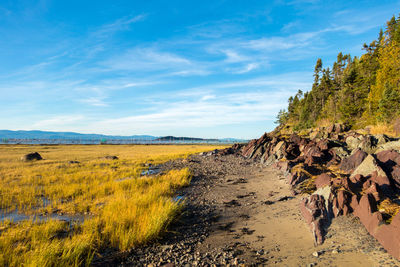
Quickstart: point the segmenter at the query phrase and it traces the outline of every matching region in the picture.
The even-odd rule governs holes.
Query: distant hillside
[[[182,137],[168,136],[160,137],[148,135],[119,136],[95,134],[84,134],[72,132],[54,132],[34,130],[30,131],[22,131],[0,130],[0,143],[2,139],[3,140],[15,139],[18,140],[30,139],[43,140],[55,140],[57,144],[57,140],[70,140],[91,141],[96,140],[100,142],[105,141],[114,141],[116,140],[125,141],[121,143],[126,143],[132,140],[138,140],[133,142],[138,143],[137,141],[146,142],[216,142],[225,143],[244,142],[248,140],[245,140],[232,138],[214,139],[208,139],[188,137]]]
[[[219,139],[205,139],[201,138],[185,137],[184,137],[167,136],[163,137],[160,137],[154,140],[155,141],[219,141]]]
[[[91,140],[129,140],[133,139],[148,140],[153,140],[159,137],[147,135],[120,136],[116,136],[96,134],[84,134],[72,132],[53,132],[33,130],[34,131],[18,131],[4,130],[0,130],[0,138],[5,139],[61,139],[63,140],[68,139]]]

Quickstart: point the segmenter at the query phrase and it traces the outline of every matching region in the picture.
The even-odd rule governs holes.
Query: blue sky
[[[358,56],[362,54],[362,44],[376,39],[379,31],[391,16],[400,12],[400,1],[357,1],[279,0],[263,1],[257,0],[149,1],[129,0],[125,1],[29,0],[1,0],[0,8],[0,129],[25,130],[31,129],[124,135],[146,134],[203,137],[222,137],[255,138],[275,127],[274,123],[277,112],[286,106],[288,97],[300,89],[309,90],[313,79],[312,73],[316,59],[321,57],[325,66],[330,66],[340,51]]]

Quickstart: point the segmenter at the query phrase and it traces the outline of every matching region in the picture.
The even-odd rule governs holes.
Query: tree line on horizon
[[[353,57],[349,54],[339,53],[332,67],[323,68],[322,60],[318,58],[314,70],[314,81],[310,91],[304,93],[300,89],[295,96],[289,97],[287,110],[280,110],[276,122],[281,126],[288,126],[296,130],[306,129],[319,126],[324,121],[345,123],[353,128],[361,128],[367,125],[375,125],[380,123],[391,124],[400,114],[400,17],[393,16],[386,24],[385,32],[381,29],[377,40],[372,41],[369,45],[365,43],[362,48],[366,52],[360,57]]]

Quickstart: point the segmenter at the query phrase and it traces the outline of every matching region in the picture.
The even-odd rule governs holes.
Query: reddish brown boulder
[[[357,174],[355,175],[350,177],[350,181],[355,184],[358,183],[362,184],[365,180],[363,176],[361,174]]]
[[[264,144],[265,145],[272,140],[271,139],[270,136],[266,133],[258,139],[251,140],[242,150],[242,154],[244,157],[253,158],[260,158],[265,150]]]
[[[302,138],[298,135],[294,133],[289,137],[289,142],[296,143],[294,144],[300,145],[301,142],[302,144],[303,139],[304,138]]]
[[[398,213],[393,219],[391,224],[389,225],[383,225],[378,228],[373,235],[391,255],[400,260],[400,213]]]
[[[242,155],[245,157],[250,157],[250,156],[253,152],[255,148],[255,145],[257,141],[257,139],[255,139],[251,140],[245,147],[243,147],[242,151]]]
[[[391,173],[392,179],[394,180],[398,187],[400,187],[400,165],[398,166],[394,166]]]
[[[339,180],[339,184],[337,184],[341,186],[345,189],[351,192],[358,192],[359,190],[360,185],[356,183],[354,184],[348,177],[344,177]]]
[[[325,186],[333,184],[332,183],[331,178],[332,178],[329,174],[325,173],[323,173],[316,178],[315,183],[317,189]]]
[[[294,186],[304,181],[309,178],[306,173],[305,173],[301,171],[295,171],[287,178],[289,178],[288,181],[290,185]]]
[[[324,239],[324,224],[327,222],[328,218],[327,212],[325,206],[325,200],[323,196],[319,195],[312,195],[307,198],[304,198],[300,204],[300,208],[303,216],[305,220],[310,227],[316,244],[319,245],[323,243]]]
[[[383,151],[376,154],[376,157],[380,164],[384,167],[392,167],[395,165],[400,165],[400,153],[396,152],[398,151],[390,150],[386,150],[388,151]]]
[[[374,171],[371,176],[370,179],[370,180],[374,182],[382,188],[390,188],[391,186],[389,178],[385,175],[379,175],[377,171]]]
[[[400,187],[400,155],[397,151],[391,150],[386,150],[388,151],[383,151],[376,154],[376,156],[377,160],[384,170],[394,181],[397,186]]]
[[[352,155],[347,158],[346,158],[341,162],[340,167],[341,170],[349,172],[353,170],[359,166],[368,155],[367,153],[358,148]]]
[[[364,193],[367,194],[371,194],[374,198],[376,202],[379,202],[381,198],[380,195],[379,191],[378,187],[379,188],[375,182],[370,182],[372,183],[366,183],[364,184],[369,184],[368,188],[367,185],[364,190]]]
[[[304,163],[310,166],[313,164],[320,163],[324,162],[323,161],[324,153],[315,145],[312,146],[307,148],[306,147],[304,154]]]
[[[377,205],[374,196],[371,194],[366,194],[361,197],[357,207],[354,210],[354,214],[359,218],[362,223],[370,233],[374,233],[375,230],[383,220],[381,213],[377,211]]]
[[[332,211],[334,216],[336,217],[340,215],[345,215],[349,214],[352,210],[350,206],[350,205],[352,198],[352,194],[344,190],[339,190],[333,198],[332,201]]]
[[[325,150],[328,150],[329,148],[329,140],[327,139],[322,139],[324,140],[320,140],[317,144],[317,146],[321,151]]]

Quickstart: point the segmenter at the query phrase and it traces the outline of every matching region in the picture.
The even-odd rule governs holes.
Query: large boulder
[[[396,185],[396,186],[400,188],[400,153],[394,150],[390,150],[386,151],[383,151],[376,154],[376,156],[377,160],[384,170],[393,180]]]
[[[266,133],[258,139],[251,140],[247,145],[242,148],[242,154],[244,157],[251,158],[261,158],[261,157],[265,151],[265,148],[268,143],[271,142],[271,137]]]
[[[301,212],[305,220],[310,227],[314,238],[315,244],[318,245],[322,244],[324,240],[324,234],[325,236],[324,227],[325,223],[327,223],[328,219],[328,215],[325,206],[325,200],[323,196],[315,194],[303,199],[300,204]]]
[[[332,199],[332,212],[335,217],[342,215],[346,215],[350,213],[352,210],[350,206],[351,201],[352,197],[351,193],[345,190],[338,190],[335,195]]]
[[[378,146],[375,153],[377,153],[388,150],[394,150],[398,152],[400,152],[400,140],[396,140],[398,141],[394,141],[388,142],[382,145]]]
[[[390,254],[399,260],[400,260],[400,213],[399,213],[393,217],[392,222],[388,225],[382,225],[376,229],[374,233],[372,233],[372,234],[382,245]]]
[[[357,136],[351,135],[345,138],[345,142],[348,148],[348,149],[352,150],[357,149],[361,142],[361,136]]]
[[[368,176],[374,173],[375,171],[377,176],[386,176],[386,174],[383,170],[378,164],[373,155],[368,155],[362,162],[352,173],[350,177],[351,178],[358,174],[362,175],[363,176]]]
[[[368,155],[367,153],[358,148],[353,151],[353,153],[347,158],[343,159],[340,165],[340,169],[344,171],[350,172],[351,171],[358,167],[364,160]]]
[[[375,231],[379,225],[383,222],[382,214],[378,211],[377,210],[377,204],[375,199],[373,195],[371,194],[366,194],[361,197],[361,198],[359,202],[353,207],[354,211],[354,215],[355,215],[359,218],[361,222],[372,235],[374,235]]]
[[[24,161],[43,160],[41,159],[43,159],[41,156],[38,152],[32,152],[34,153],[29,153],[21,157],[21,160]]]
[[[380,146],[385,144],[386,143],[391,141],[391,137],[390,139],[387,135],[383,134],[376,134],[378,135],[374,135],[373,137],[375,140],[376,146]]]
[[[362,134],[357,135],[353,134],[355,135],[350,135],[346,137],[345,141],[347,145],[347,147],[351,150],[355,150],[353,149],[359,148],[364,151],[368,153],[372,153],[375,152],[376,148],[376,144],[377,142],[376,138],[370,135],[360,135]]]
[[[324,173],[320,175],[315,179],[315,184],[317,189],[322,188],[320,187],[330,186],[332,183],[331,179],[332,179],[331,175],[328,174],[328,173]]]

